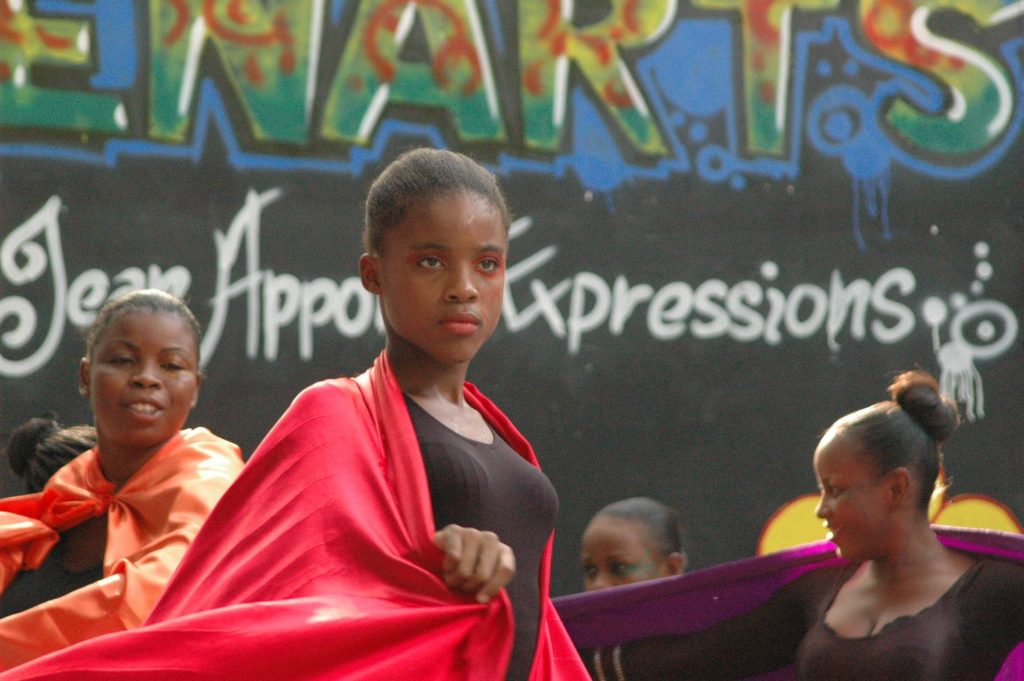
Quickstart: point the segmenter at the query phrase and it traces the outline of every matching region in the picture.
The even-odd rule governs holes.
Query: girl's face
[[[891,499],[886,482],[886,476],[879,476],[867,460],[858,441],[854,438],[831,431],[823,437],[814,455],[814,465],[819,484],[820,499],[816,514],[824,520],[829,530],[831,540],[836,544],[841,555],[853,561],[873,559],[882,555],[888,533],[888,520]]]
[[[682,571],[682,565],[674,563],[659,550],[645,525],[635,520],[608,515],[597,515],[589,523],[582,537],[581,560],[584,590],[591,591],[678,574]]]
[[[97,341],[90,356],[81,360],[80,379],[83,392],[90,397],[96,425],[102,461],[134,462],[140,466],[165,443],[181,430],[190,411],[196,404],[200,382],[197,342],[187,321],[173,314],[130,312],[116,319]],[[110,474],[105,463],[104,472]]]
[[[360,261],[362,281],[367,290],[379,296],[382,313],[388,332],[388,348],[393,352],[413,350],[430,361],[448,366],[468,363],[491,335],[500,319],[504,290],[507,234],[499,212],[485,199],[474,193],[460,191],[412,207],[402,222],[384,233],[379,253],[364,255]]]

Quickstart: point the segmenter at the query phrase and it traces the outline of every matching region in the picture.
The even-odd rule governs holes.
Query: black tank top
[[[0,597],[0,617],[6,617],[23,611],[52,599],[58,598],[103,578],[103,563],[79,572],[70,571],[63,566],[63,545],[58,542],[37,569],[21,571]]]
[[[556,520],[558,508],[557,494],[546,476],[518,454],[495,432],[492,443],[483,443],[461,436],[437,420],[407,396],[406,401],[424,460],[436,528],[440,529],[451,523],[493,532],[514,551],[517,571],[507,588],[515,619],[515,634],[512,655],[506,677],[506,681],[524,681],[528,678],[535,652],[539,625],[541,598],[539,587],[541,557]]]

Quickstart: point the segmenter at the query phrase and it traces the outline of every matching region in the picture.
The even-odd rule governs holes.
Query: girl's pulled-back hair
[[[939,394],[939,383],[928,373],[921,371],[907,371],[896,377],[888,388],[891,400],[896,403],[934,440],[939,444],[948,440],[959,424],[959,413],[955,401]]]
[[[371,185],[366,201],[363,240],[366,251],[372,255],[378,252],[385,232],[401,223],[411,207],[462,191],[470,192],[483,198],[497,210],[507,233],[511,220],[504,197],[493,174],[465,155],[447,150],[419,148],[404,153],[386,167]]]
[[[901,373],[891,383],[888,389],[891,399],[850,415],[837,423],[845,432],[859,440],[878,473],[882,474],[899,467],[907,467],[921,482],[920,508],[927,510],[942,466],[942,445],[952,434],[959,424],[958,408],[953,400],[940,394],[938,382],[927,372],[915,370]]]
[[[167,314],[179,317],[187,323],[191,330],[195,341],[198,355],[201,334],[199,325],[193,313],[182,299],[170,293],[156,289],[140,289],[126,292],[110,299],[101,307],[94,322],[85,334],[86,356],[91,358],[96,345],[101,337],[114,322],[128,314],[142,312],[142,313]]]
[[[92,426],[81,425],[62,428],[53,415],[48,414],[42,417],[33,418],[17,427],[11,434],[5,451],[12,471],[24,481],[28,492],[40,492],[54,473],[81,453],[96,446],[96,431]]]
[[[652,537],[664,556],[683,551],[683,531],[678,512],[673,508],[650,497],[632,497],[609,504],[598,511],[595,517],[605,515],[639,522],[649,529]]]

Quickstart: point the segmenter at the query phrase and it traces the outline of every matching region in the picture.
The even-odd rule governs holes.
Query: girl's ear
[[[909,471],[906,467],[898,467],[886,473],[884,484],[889,493],[893,505],[898,505],[910,501],[911,479]]]
[[[364,253],[359,260],[359,264],[360,276],[362,284],[366,290],[374,294],[380,294],[380,280],[379,282],[380,270],[378,257]]]
[[[685,571],[687,563],[687,557],[685,552],[682,551],[678,552],[673,552],[666,557],[666,564],[668,567],[668,575],[670,576],[682,574]]]
[[[79,374],[79,391],[82,396],[88,397],[90,393],[90,366],[88,358],[84,357],[80,359]]]
[[[204,378],[204,374],[201,372],[196,372],[196,386],[190,406],[190,409],[195,407],[197,404],[200,391]]]

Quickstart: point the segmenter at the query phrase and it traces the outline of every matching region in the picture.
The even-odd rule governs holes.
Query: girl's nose
[[[586,587],[586,591],[592,591],[604,589],[612,586],[612,584],[608,577],[607,573],[603,571],[599,571],[592,579],[588,580]]]
[[[475,300],[478,294],[477,288],[473,279],[473,271],[470,266],[453,268],[447,293],[448,299],[457,302],[466,302]]]
[[[822,494],[815,510],[815,513],[818,518],[825,519],[828,513],[827,502],[824,494]]]
[[[132,375],[131,379],[134,384],[141,387],[150,387],[159,385],[160,381],[156,367],[146,362],[143,362],[138,365],[136,372]]]

